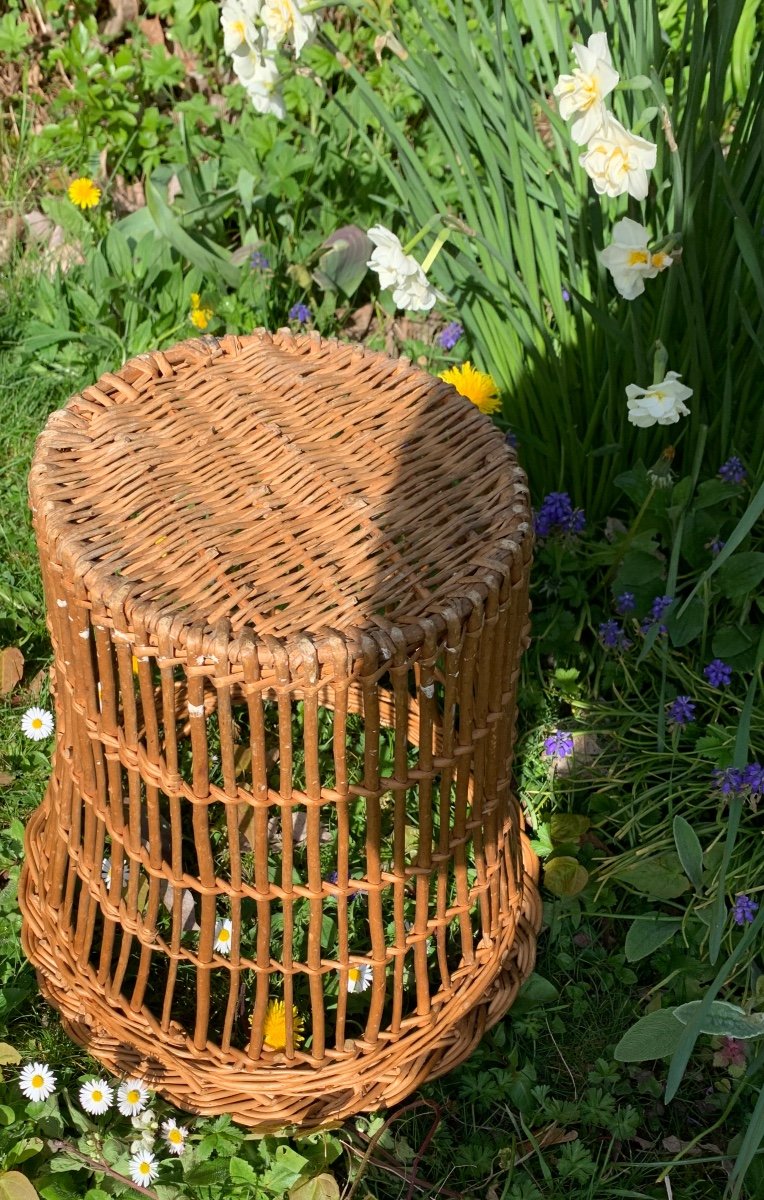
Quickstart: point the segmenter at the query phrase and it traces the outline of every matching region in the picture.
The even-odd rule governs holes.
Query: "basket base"
[[[499,971],[487,980],[485,971],[478,971],[458,989],[458,1000],[443,1003],[426,1026],[419,1024],[391,1041],[382,1035],[374,1046],[360,1049],[356,1058],[327,1059],[319,1066],[249,1063],[210,1044],[208,1061],[201,1060],[184,1029],[176,1025],[160,1032],[155,1017],[145,1008],[132,1012],[124,998],[109,999],[98,985],[93,970],[76,961],[69,941],[56,926],[57,914],[41,898],[42,866],[39,849],[44,846],[48,803],[43,803],[28,823],[25,862],[19,889],[23,950],[35,967],[41,992],[59,1012],[68,1035],[117,1076],[140,1076],[169,1102],[190,1113],[207,1116],[230,1114],[235,1121],[264,1133],[293,1127],[305,1132],[335,1125],[349,1116],[397,1104],[427,1080],[445,1074],[470,1056],[485,1032],[504,1016],[535,963],[536,938],[541,922],[541,903],[537,887],[539,864],[524,833],[520,834],[523,861],[522,902],[515,921],[507,923],[498,951]]]

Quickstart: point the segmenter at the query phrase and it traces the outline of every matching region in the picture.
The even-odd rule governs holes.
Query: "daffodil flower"
[[[612,61],[605,33],[593,33],[586,44],[574,44],[572,50],[578,64],[572,75],[562,74],[552,92],[558,100],[559,113],[565,121],[577,113],[581,114],[571,127],[571,136],[577,144],[584,145],[596,135],[605,120],[604,98],[615,88],[619,80],[619,75],[612,66]]]
[[[614,225],[612,242],[599,255],[600,261],[612,275],[615,286],[620,295],[630,301],[644,292],[644,280],[653,278],[661,271],[669,267],[672,262],[671,256],[664,252],[653,254],[648,250],[649,235],[647,229],[639,223],[628,218],[624,218]]]
[[[683,402],[692,396],[692,390],[679,382],[680,376],[675,372],[669,371],[662,382],[652,384],[647,389],[631,383],[626,389],[628,405],[628,420],[637,427],[646,428],[658,424],[663,425],[674,424],[683,416],[689,415],[689,410]]]
[[[580,164],[592,180],[596,192],[613,198],[626,193],[638,200],[644,200],[648,191],[648,171],[655,167],[657,156],[657,146],[625,129],[612,115],[608,115],[599,131],[590,141],[585,152],[579,159]]]

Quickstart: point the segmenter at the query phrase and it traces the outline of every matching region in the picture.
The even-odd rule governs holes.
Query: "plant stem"
[[[93,1159],[81,1153],[72,1143],[57,1139],[48,1139],[48,1145],[51,1150],[65,1153],[75,1158],[90,1167],[92,1171],[110,1176],[121,1184],[130,1188],[151,1200],[159,1200],[157,1193],[152,1189],[135,1183],[129,1178],[114,1170],[103,1161]]]

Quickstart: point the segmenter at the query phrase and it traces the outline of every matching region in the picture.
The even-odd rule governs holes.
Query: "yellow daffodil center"
[[[461,366],[451,368],[442,373],[439,377],[446,382],[452,384],[459,393],[476,405],[483,414],[490,414],[496,411],[500,406],[496,383],[490,375],[478,370],[468,361]]]
[[[659,253],[652,255],[652,265],[657,268],[661,269],[669,264],[671,260],[669,255],[664,252],[659,252]]]
[[[647,251],[641,250],[634,250],[630,252],[628,259],[628,265],[633,266],[644,265],[648,263],[649,257]]]
[[[584,76],[583,79],[581,89],[584,99],[580,106],[582,111],[586,110],[599,100],[599,89],[598,82],[595,77],[589,76]]]
[[[31,725],[34,729],[38,729],[42,728],[43,724],[42,720],[38,716],[32,719]]]
[[[91,1094],[91,1098],[94,1103],[100,1103],[103,1099],[103,1094],[99,1089],[94,1089]]]
[[[232,25],[233,30],[237,33],[244,39],[245,35],[245,29],[243,21],[235,21]]]
[[[32,1078],[31,1083],[33,1088],[39,1088],[43,1086],[45,1081],[42,1075],[36,1073]]]

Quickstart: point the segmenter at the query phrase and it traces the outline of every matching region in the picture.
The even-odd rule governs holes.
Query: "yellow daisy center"
[[[629,253],[628,262],[628,266],[635,266],[648,264],[649,256],[646,250],[633,250]]]
[[[140,1102],[140,1092],[136,1089],[131,1089],[127,1094],[127,1099],[128,1103],[133,1104]]]
[[[151,1172],[151,1164],[144,1160],[139,1163],[138,1168],[139,1172],[143,1175],[149,1175]]]
[[[43,1076],[39,1074],[35,1074],[32,1078],[31,1083],[32,1087],[36,1088],[40,1088],[44,1085],[45,1081]]]
[[[31,725],[35,729],[40,729],[43,725],[43,721],[38,716],[32,719]]]
[[[349,977],[351,981],[356,982],[361,978],[361,969],[357,967],[351,967],[349,970]]]
[[[183,1140],[183,1137],[179,1129],[175,1128],[169,1130],[168,1135],[168,1141],[175,1145],[182,1144]]]
[[[230,937],[230,931],[226,928],[224,928],[219,931],[218,940],[224,942],[228,941]]]
[[[103,1099],[103,1094],[99,1089],[94,1089],[91,1093],[91,1097],[92,1101],[96,1103],[100,1103]]]

